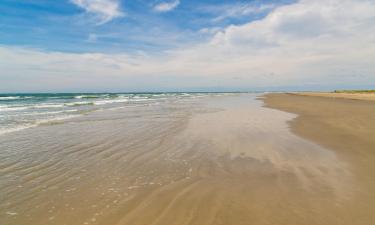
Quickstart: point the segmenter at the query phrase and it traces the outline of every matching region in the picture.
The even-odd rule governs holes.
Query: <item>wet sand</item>
[[[373,224],[375,217],[369,210],[373,208],[373,195],[367,191],[373,187],[362,181],[367,179],[368,183],[373,176],[369,173],[358,178],[359,167],[346,155],[298,136],[290,131],[289,124],[294,122],[297,115],[263,107],[263,102],[251,93],[227,96],[208,96],[201,98],[152,105],[100,111],[67,121],[33,128],[0,136],[0,224],[15,225],[38,224],[71,225],[80,224],[169,225],[296,224]],[[266,101],[269,106],[272,98],[268,97]]]
[[[344,218],[347,224],[375,224],[375,218],[374,212],[375,208],[375,147],[375,103],[368,98],[360,98],[363,94],[358,94],[357,97],[352,97],[356,94],[314,93],[304,94],[268,94],[265,98],[265,103],[267,107],[273,108],[292,113],[298,114],[297,118],[289,122],[292,131],[299,136],[333,150],[338,157],[351,165],[351,169],[357,191],[356,195],[353,196],[347,205],[347,213],[339,216]],[[374,94],[364,95],[374,97]]]

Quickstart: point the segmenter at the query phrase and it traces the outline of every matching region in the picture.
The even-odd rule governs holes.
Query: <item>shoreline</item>
[[[373,120],[375,115],[375,104],[371,101],[342,98],[337,98],[329,96],[317,95],[310,95],[290,93],[272,93],[263,95],[264,106],[270,108],[299,115],[295,119],[289,122],[290,127],[292,132],[302,137],[320,144],[334,150],[339,153],[349,152],[353,145],[359,145],[357,152],[365,153],[375,148],[375,140],[372,138],[375,133],[375,121]],[[340,137],[348,137],[348,139],[342,138]],[[336,140],[341,140],[341,142],[336,142]]]
[[[371,101],[375,101],[375,93],[373,92],[342,92],[336,91],[338,92],[293,92],[288,94],[290,94],[302,96],[319,97],[329,98],[348,99],[354,100]]]
[[[290,129],[294,134],[318,144],[335,152],[341,159],[346,161],[351,165],[354,177],[359,186],[360,190],[355,198],[358,200],[358,208],[353,207],[353,213],[368,217],[375,206],[375,176],[373,172],[375,169],[375,142],[375,105],[373,101],[354,99],[349,99],[345,96],[341,97],[335,97],[339,94],[333,93],[327,93],[323,94],[315,93],[308,94],[280,93],[263,95],[264,105],[266,107],[296,114],[296,118],[289,122]],[[366,199],[366,204],[362,204],[359,199]],[[356,224],[369,224],[364,221]]]
[[[0,136],[0,168],[0,190],[0,196],[4,201],[0,202],[0,223],[26,225],[30,224],[61,225],[102,224],[165,225],[197,225],[236,224],[240,225],[259,224],[317,224],[321,225],[352,224],[352,220],[361,218],[356,224],[367,224],[374,219],[371,210],[375,204],[367,193],[375,186],[362,182],[359,186],[357,180],[366,181],[373,177],[370,170],[366,177],[357,177],[364,172],[352,171],[353,162],[334,151],[299,136],[291,132],[288,123],[294,122],[297,114],[264,107],[259,94],[237,94],[176,100],[146,105],[94,111],[69,122],[48,125]]]

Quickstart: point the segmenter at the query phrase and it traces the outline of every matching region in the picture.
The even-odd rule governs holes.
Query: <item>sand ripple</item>
[[[289,133],[287,121],[293,119],[294,115],[261,107],[261,101],[256,101],[254,95],[208,97],[164,104],[95,112],[63,123],[39,127],[2,136],[0,142],[0,224],[72,224],[184,225],[253,224],[307,224],[303,221],[310,221],[314,224],[329,224],[343,222],[334,215],[345,210],[342,206],[353,193],[352,179],[349,166],[337,158],[333,152]]]

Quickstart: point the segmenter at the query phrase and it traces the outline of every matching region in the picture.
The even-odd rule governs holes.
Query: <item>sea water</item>
[[[210,94],[206,93],[71,93],[27,94],[23,94],[0,94],[0,135],[11,132],[13,132],[40,125],[57,121],[62,121],[70,118],[79,116],[91,111],[121,107],[136,106],[148,104],[158,104],[165,101],[188,98],[193,98]]]

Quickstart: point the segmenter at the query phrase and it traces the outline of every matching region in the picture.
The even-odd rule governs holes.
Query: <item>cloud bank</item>
[[[16,89],[20,86],[27,87],[33,81],[39,81],[38,85],[50,85],[50,87],[61,87],[61,84],[101,88],[114,87],[125,91],[134,87],[148,88],[157,85],[162,88],[172,86],[181,88],[211,86],[252,87],[326,85],[334,87],[349,85],[375,85],[375,2],[363,0],[303,0],[294,4],[276,8],[263,19],[238,26],[233,25],[215,33],[209,41],[162,52],[156,55],[144,53],[134,54],[71,53],[51,52],[33,49],[0,47],[0,65],[3,82],[2,88]]]

